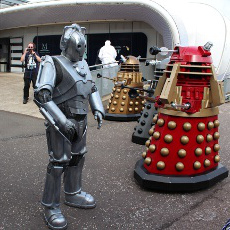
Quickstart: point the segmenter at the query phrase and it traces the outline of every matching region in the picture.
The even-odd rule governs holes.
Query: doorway
[[[0,72],[10,72],[10,38],[0,38]]]

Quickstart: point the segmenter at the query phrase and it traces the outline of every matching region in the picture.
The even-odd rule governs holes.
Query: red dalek
[[[152,189],[167,191],[193,191],[209,187],[228,176],[228,171],[224,166],[219,163],[220,159],[219,154],[220,147],[218,143],[220,135],[218,129],[219,125],[218,116],[219,110],[217,106],[224,103],[224,95],[221,83],[218,82],[216,76],[210,53],[211,43],[207,43],[205,46],[193,47],[175,47],[169,63],[163,75],[158,83],[156,90],[154,94],[157,100],[155,106],[159,108],[159,113],[154,117],[153,122],[156,123],[149,131],[152,135],[146,143],[147,150],[141,154],[144,159],[139,160],[135,167],[134,176],[139,183],[144,187]],[[157,52],[161,52],[160,48],[156,48]]]

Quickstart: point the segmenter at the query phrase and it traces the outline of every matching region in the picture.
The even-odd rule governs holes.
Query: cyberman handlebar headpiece
[[[65,26],[63,32],[63,34],[60,41],[60,48],[63,52],[67,47],[68,42],[72,35],[75,31],[80,32],[84,35],[85,35],[86,28],[84,27],[80,27],[80,26],[76,24],[72,24],[71,26]]]

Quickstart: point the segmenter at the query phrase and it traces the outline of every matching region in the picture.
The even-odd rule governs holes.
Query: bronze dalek
[[[142,98],[143,92],[138,92],[141,95],[135,98],[131,98],[128,96],[129,90],[128,88],[122,88],[121,83],[126,86],[138,88],[143,89],[142,74],[139,70],[139,66],[140,64],[136,57],[132,56],[128,56],[125,62],[121,64],[121,68],[117,75],[114,79],[115,84],[114,85],[113,91],[110,98],[105,117],[106,120],[125,121],[130,121],[137,120],[140,116],[140,114],[146,101]]]

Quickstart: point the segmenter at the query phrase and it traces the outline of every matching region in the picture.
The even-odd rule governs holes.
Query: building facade
[[[153,45],[169,47],[167,48],[171,49],[178,44],[183,46],[194,45],[203,45],[208,41],[213,42],[212,54],[217,73],[223,79],[230,74],[230,43],[229,32],[230,24],[229,20],[226,16],[230,3],[226,0],[218,1],[218,5],[213,1],[202,0],[191,1],[187,0],[183,1],[177,0],[172,1],[168,0],[78,0],[35,1],[18,1],[18,5],[7,7],[0,8],[0,62],[1,67],[0,71],[6,71],[19,72],[23,71],[19,58],[29,41],[34,41],[38,46],[38,51],[42,54],[55,54],[59,52],[58,47],[58,39],[62,32],[63,26],[76,23],[86,27],[87,35],[87,51],[86,56],[90,65],[94,64],[96,53],[98,48],[103,45],[105,39],[111,39],[113,45],[119,50],[121,46],[125,45],[130,46],[130,54],[137,56],[150,57],[148,50]],[[159,56],[158,59],[163,58]]]

